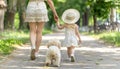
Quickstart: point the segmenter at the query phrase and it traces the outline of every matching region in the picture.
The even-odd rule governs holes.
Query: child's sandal
[[[73,56],[71,56],[71,62],[75,62],[75,57]]]

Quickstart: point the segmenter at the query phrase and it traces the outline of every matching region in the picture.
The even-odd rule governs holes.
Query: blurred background
[[[98,38],[111,43],[117,46],[120,46],[120,0],[53,0],[55,7],[60,19],[62,14],[65,10],[70,8],[74,8],[78,10],[79,10],[80,14],[80,18],[77,22],[78,27],[79,25],[79,30],[80,32],[84,32],[90,35],[99,36]],[[8,54],[12,51],[11,49],[15,48],[11,45],[16,44],[22,44],[28,42],[29,38],[29,28],[28,23],[25,23],[24,21],[26,8],[29,0],[0,0],[0,53],[3,54]],[[49,22],[47,23],[46,24],[43,31],[43,34],[47,34],[52,32],[52,30],[56,30],[55,23],[52,12],[48,5],[47,5],[49,17]],[[62,21],[60,20],[61,22],[62,25]]]

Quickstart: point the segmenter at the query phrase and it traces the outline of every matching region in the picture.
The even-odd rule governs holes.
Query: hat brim
[[[67,10],[64,12],[63,11],[62,18],[63,22],[70,24],[74,24],[75,23],[79,20],[80,16],[79,10],[78,12],[76,9],[69,9]],[[70,20],[66,19],[66,15],[70,12],[75,14],[75,18],[72,20]]]

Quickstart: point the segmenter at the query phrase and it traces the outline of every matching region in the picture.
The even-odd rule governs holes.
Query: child
[[[74,51],[75,47],[78,46],[79,43],[81,43],[81,40],[79,32],[78,27],[75,23],[77,22],[80,17],[80,15],[78,11],[74,9],[69,9],[65,11],[62,16],[62,19],[64,23],[63,25],[59,25],[58,28],[61,29],[65,29],[65,37],[64,41],[65,43],[64,44],[67,48],[67,53],[69,58],[71,62],[75,62]]]

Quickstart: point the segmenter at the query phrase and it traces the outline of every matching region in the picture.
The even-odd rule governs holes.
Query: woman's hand
[[[57,24],[58,21],[58,15],[54,14],[54,19]]]
[[[56,24],[58,20],[58,16],[54,6],[54,4],[52,0],[47,0],[47,2],[51,9],[53,13],[54,17],[54,19],[56,22]]]

